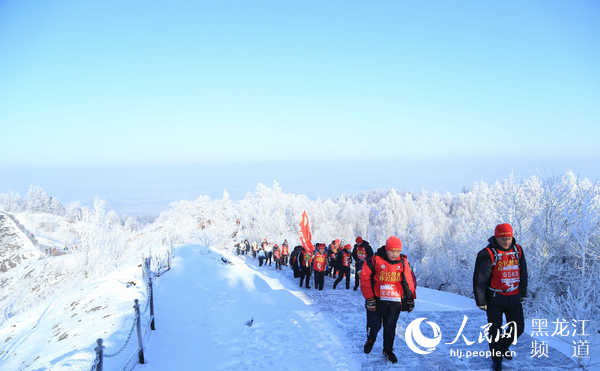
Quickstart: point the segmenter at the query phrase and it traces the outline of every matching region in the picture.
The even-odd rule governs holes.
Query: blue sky
[[[600,158],[600,4],[595,1],[412,2],[304,1],[126,1],[80,2],[76,1],[4,1],[0,3],[0,166],[109,165],[311,160],[403,160],[430,158],[566,158]]]
[[[571,171],[593,181],[600,178],[600,3],[596,1],[385,1],[371,2],[347,1],[24,1],[0,0],[0,193],[11,190],[25,195],[30,185],[38,185],[63,202],[79,200],[88,206],[96,195],[106,199],[109,207],[125,213],[151,213],[166,209],[171,201],[205,195],[218,199],[226,189],[237,200],[260,184],[270,185],[277,180],[285,192],[324,198],[381,188],[415,191],[457,192],[479,181],[493,183],[509,176],[524,177]]]

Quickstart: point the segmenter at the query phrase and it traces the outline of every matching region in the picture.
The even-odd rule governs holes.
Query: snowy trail
[[[419,288],[417,294],[416,309],[410,313],[402,312],[396,330],[395,351],[400,363],[393,365],[386,361],[381,353],[382,349],[382,331],[378,335],[377,341],[370,355],[364,354],[362,347],[366,338],[366,317],[363,297],[359,290],[353,292],[354,276],[351,280],[350,290],[346,290],[340,282],[336,290],[332,289],[334,278],[326,277],[323,291],[304,289],[306,294],[315,304],[319,311],[326,313],[340,329],[351,346],[347,347],[349,353],[360,360],[361,370],[365,371],[390,370],[437,370],[441,371],[464,370],[490,370],[491,361],[485,358],[475,357],[467,359],[449,355],[452,350],[473,351],[488,350],[487,342],[478,343],[480,326],[487,323],[486,313],[478,309],[465,310],[463,305],[456,305],[451,301],[440,302],[444,295],[436,291]],[[517,355],[512,361],[503,363],[504,370],[542,370],[547,371],[580,370],[571,359],[555,350],[550,358],[530,358],[532,338],[527,334],[523,334],[515,346],[511,348]],[[406,327],[411,321],[423,317],[438,324],[448,336],[443,338],[435,351],[426,355],[419,355],[409,349],[404,338]],[[476,342],[468,347],[462,337],[453,345],[445,344],[453,341],[461,326],[464,314],[469,318],[462,334],[470,341]],[[294,279],[291,270],[287,269],[281,273],[298,285],[298,279]],[[439,310],[421,310],[424,305],[427,309],[439,307]],[[428,300],[432,293],[438,300]]]
[[[259,268],[252,264],[247,265],[243,258],[227,257],[234,265],[223,263],[220,254],[199,246],[185,245],[177,248],[171,271],[156,280],[155,316],[157,329],[153,334],[145,352],[148,363],[135,367],[141,370],[163,370],[167,369],[186,370],[305,370],[320,364],[324,369],[339,370],[356,369],[360,367],[354,360],[338,359],[339,349],[345,346],[345,337],[336,334],[336,328],[312,305],[306,304],[309,300],[303,293],[290,290],[291,283],[272,267]],[[250,327],[245,324],[252,319],[254,323]]]
[[[467,359],[450,356],[450,351],[462,350],[464,355],[466,351],[486,351],[488,347],[486,342],[478,344],[479,324],[487,323],[486,314],[478,309],[457,311],[448,309],[456,308],[452,304],[432,303],[426,307],[437,306],[444,309],[439,311],[419,310],[419,300],[416,301],[416,310],[410,313],[401,313],[396,332],[395,351],[400,363],[393,365],[386,361],[381,353],[382,349],[382,332],[380,332],[372,352],[368,355],[364,354],[362,347],[366,338],[366,317],[363,298],[360,289],[356,292],[352,290],[353,282],[349,291],[344,288],[333,290],[333,278],[326,277],[324,290],[305,289],[305,293],[315,304],[319,311],[327,314],[337,324],[351,346],[347,347],[349,354],[359,359],[362,371],[393,370],[437,370],[441,371],[464,370],[490,370],[490,359],[476,357]],[[579,369],[573,361],[555,350],[550,359],[531,358],[531,337],[524,333],[512,349],[519,355],[509,362],[504,362],[504,370],[537,370],[554,371]],[[409,349],[404,338],[406,327],[411,321],[422,317],[436,323],[448,334],[432,353],[420,356]],[[444,344],[453,341],[462,324],[463,314],[469,318],[467,324],[477,323],[477,326],[465,326],[462,334],[470,341],[476,342],[468,347],[462,338],[453,345]],[[417,295],[425,296],[422,287]],[[288,278],[293,279],[293,275],[290,270]]]
[[[220,261],[221,255],[199,246],[185,245],[178,248],[172,271],[157,280],[155,310],[157,327],[146,349],[147,365],[138,365],[136,369],[147,371],[170,369],[185,370],[303,370],[315,368],[338,370],[490,370],[491,361],[483,357],[461,358],[451,355],[451,351],[487,351],[487,342],[477,343],[480,327],[486,323],[485,313],[473,307],[470,299],[446,293],[420,288],[415,311],[401,314],[395,342],[395,351],[399,359],[398,365],[386,361],[381,353],[382,345],[381,332],[371,354],[363,354],[362,347],[366,337],[364,301],[359,290],[348,290],[341,283],[336,290],[332,289],[334,278],[326,277],[324,291],[314,290],[314,279],[310,279],[312,289],[300,288],[289,267],[283,266],[281,270],[275,270],[275,265],[258,267],[257,261],[249,257],[225,257],[234,264],[226,264]],[[552,348],[550,358],[530,358],[532,339],[525,333],[513,348],[517,355],[513,361],[504,362],[504,370],[540,370],[553,371],[577,369],[575,362]],[[420,356],[409,349],[404,338],[406,326],[413,320],[423,316],[439,325],[443,333],[442,341],[432,353]],[[455,338],[465,315],[469,318],[463,333],[468,340],[476,342],[468,347],[461,337],[455,344],[447,344]],[[249,328],[246,323],[252,318],[254,322]],[[423,335],[431,337],[427,332],[423,324]]]

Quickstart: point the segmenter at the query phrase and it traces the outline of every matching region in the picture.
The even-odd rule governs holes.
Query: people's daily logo
[[[405,339],[408,346],[413,352],[424,355],[433,352],[438,344],[440,343],[442,337],[440,328],[435,322],[427,321],[433,330],[434,338],[432,339],[425,337],[420,330],[420,325],[422,321],[426,320],[426,318],[417,318],[410,323],[406,329],[405,334]]]

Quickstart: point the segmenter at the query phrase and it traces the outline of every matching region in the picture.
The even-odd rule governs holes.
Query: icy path
[[[391,370],[437,370],[442,371],[465,370],[491,370],[491,360],[479,357],[465,357],[467,351],[476,352],[488,350],[487,342],[478,343],[481,326],[487,324],[486,313],[478,309],[467,309],[475,306],[470,299],[446,293],[420,288],[417,293],[416,309],[410,313],[401,313],[396,332],[395,351],[400,363],[393,365],[385,361],[382,354],[382,331],[380,331],[375,346],[369,355],[364,354],[362,347],[366,338],[364,300],[359,288],[355,293],[352,289],[354,283],[351,279],[351,290],[339,287],[333,291],[333,278],[326,278],[324,290],[318,291],[313,289],[305,291],[320,311],[332,319],[350,344],[348,355],[357,358],[361,365],[360,370],[366,371]],[[510,348],[517,353],[512,361],[503,362],[503,370],[542,370],[547,371],[580,370],[573,360],[550,347],[549,357],[531,358],[531,345],[533,340],[528,334],[523,334],[516,345]],[[433,352],[423,356],[410,350],[405,341],[405,329],[412,320],[426,318],[421,327],[423,334],[428,337],[433,337],[433,332],[425,321],[432,321],[440,327],[442,332],[442,340]],[[462,333],[473,344],[468,347],[462,337],[453,344],[444,344],[453,342],[460,329],[465,315],[469,317]],[[459,352],[462,352],[462,358],[458,357]],[[294,278],[290,270],[289,277]]]
[[[227,257],[233,264],[221,262],[221,255],[199,246],[185,245],[177,249],[175,263],[171,271],[156,281],[156,329],[146,349],[147,365],[137,365],[136,370],[305,370],[315,368],[333,370],[490,370],[491,360],[474,356],[470,358],[451,356],[451,351],[487,351],[487,343],[477,343],[481,328],[486,322],[485,313],[474,308],[471,300],[460,296],[419,288],[415,312],[401,314],[395,346],[400,363],[393,365],[386,362],[381,353],[382,344],[381,333],[371,354],[367,355],[361,351],[365,336],[365,313],[361,291],[346,290],[343,283],[333,290],[333,278],[326,277],[324,291],[300,288],[289,267],[275,270],[275,265],[258,267],[257,261],[247,257]],[[524,334],[513,348],[517,355],[513,361],[504,362],[504,370],[540,370],[553,371],[578,369],[572,360],[550,347],[550,357],[530,358],[532,338]],[[409,349],[404,339],[405,328],[413,319],[424,317],[440,326],[443,340],[431,354],[419,355]],[[452,345],[445,344],[453,341],[462,323],[464,314],[469,317],[463,333],[468,340],[476,342],[468,347],[462,338]],[[432,337],[432,333],[427,333],[428,325],[424,322],[421,327],[425,336]],[[253,318],[252,326],[245,325]]]

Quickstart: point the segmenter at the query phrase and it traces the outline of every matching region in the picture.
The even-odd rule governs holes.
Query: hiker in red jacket
[[[275,269],[277,269],[281,270],[281,262],[282,258],[281,249],[276,243],[273,249],[273,260],[274,260],[276,264]]]
[[[378,333],[383,323],[383,355],[393,363],[397,363],[397,358],[393,351],[396,326],[401,311],[412,311],[414,307],[414,300],[416,296],[416,286],[411,269],[407,261],[406,255],[401,254],[402,244],[400,237],[391,236],[382,247],[378,249],[375,255],[363,264],[360,283],[361,291],[366,301],[365,305],[367,312],[367,340],[364,345],[364,352],[370,354]]]
[[[287,239],[285,239],[281,247],[282,260],[282,264],[286,266],[288,265],[289,248],[288,244]]]
[[[328,268],[327,259],[326,245],[321,243],[317,244],[317,250],[314,255],[313,260],[313,267],[315,283],[315,289],[323,290],[325,272]]]

